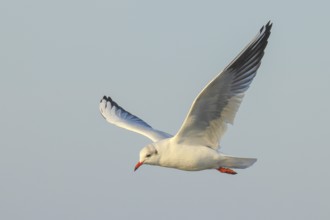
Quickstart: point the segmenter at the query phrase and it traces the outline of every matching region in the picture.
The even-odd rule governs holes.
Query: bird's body
[[[218,168],[218,164],[220,160],[220,154],[216,151],[208,147],[202,146],[193,146],[181,144],[177,144],[173,138],[168,138],[170,139],[165,139],[158,142],[152,144],[157,150],[159,155],[159,159],[157,161],[154,165],[159,165],[164,167],[175,168],[188,171],[194,171],[207,169]]]
[[[100,103],[100,111],[103,117],[109,122],[118,126],[139,133],[149,138],[154,142],[144,147],[140,152],[140,159],[135,168],[136,171],[142,164],[148,164],[172,168],[189,171],[195,171],[209,169],[216,169],[223,173],[236,174],[231,168],[245,169],[257,161],[253,158],[242,158],[229,156],[219,152],[219,142],[226,130],[228,123],[232,124],[245,92],[249,87],[260,65],[271,29],[272,24],[269,21],[260,31],[259,33],[241,53],[217,76],[202,90],[193,103],[187,116],[177,134],[173,136],[169,134],[155,129],[145,122],[136,116],[128,112],[121,107],[109,97],[104,96]]]
[[[189,171],[196,171],[208,169],[217,169],[221,167],[241,168],[252,165],[256,160],[252,158],[238,158],[229,156],[222,153],[209,147],[201,145],[189,145],[177,143],[174,137],[161,140],[158,142],[152,143],[146,146],[140,153],[140,158],[144,158],[148,153],[152,152],[154,147],[156,153],[153,157],[153,160],[148,161],[150,165],[155,165]]]

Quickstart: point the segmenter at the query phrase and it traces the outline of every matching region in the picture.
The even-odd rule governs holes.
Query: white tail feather
[[[256,158],[243,158],[235,157],[224,155],[223,156],[223,160],[221,160],[221,167],[232,168],[240,169],[244,169],[249,167],[253,165],[257,160]]]

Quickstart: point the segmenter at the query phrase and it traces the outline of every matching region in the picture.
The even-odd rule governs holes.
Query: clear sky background
[[[192,0],[174,1],[124,1],[99,0],[93,1],[64,0],[50,1],[32,0],[28,1],[15,0],[0,2],[0,134],[0,218],[5,220],[142,219],[330,219],[330,177],[329,173],[330,135],[330,79],[329,54],[330,48],[329,1],[218,1],[196,1]],[[258,158],[258,162],[247,170],[238,170],[238,175],[232,176],[215,171],[187,172],[160,167],[144,166],[134,173],[133,168],[138,159],[139,150],[150,141],[145,137],[107,124],[98,111],[99,101],[103,95],[110,95],[122,106],[157,128],[173,134],[178,130],[193,100],[203,87],[234,58],[269,19],[274,23],[273,28],[262,64],[238,112],[234,126],[230,126],[221,144],[223,152],[233,155]]]

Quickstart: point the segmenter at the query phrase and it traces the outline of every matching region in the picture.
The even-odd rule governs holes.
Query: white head
[[[145,164],[149,164],[153,165],[158,164],[159,159],[159,155],[157,150],[155,146],[153,144],[149,144],[140,151],[140,157],[139,161],[136,165],[134,171],[136,171],[141,165]]]

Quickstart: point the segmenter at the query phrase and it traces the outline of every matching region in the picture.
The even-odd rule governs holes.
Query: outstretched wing
[[[152,127],[141,119],[134,115],[128,112],[120,106],[109,97],[104,96],[101,100],[99,105],[100,111],[102,115],[106,120],[106,121],[119,127],[124,128],[131,131],[136,132],[149,138],[154,142],[167,138],[172,137],[172,135],[166,133],[152,128]]]
[[[197,97],[193,103],[191,108],[182,126],[175,137],[177,142],[192,145],[202,145],[217,149],[219,148],[219,142],[226,130],[228,123],[233,124],[234,118],[244,96],[244,92],[248,89],[261,63],[261,60],[264,54],[264,50],[267,44],[272,25],[269,21],[265,26],[263,26],[258,34],[238,56],[214,79],[207,85]]]

